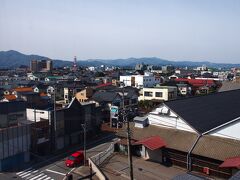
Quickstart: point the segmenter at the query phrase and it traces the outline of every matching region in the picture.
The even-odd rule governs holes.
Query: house
[[[53,108],[51,107],[43,108],[41,109],[37,107],[35,108],[27,108],[26,111],[26,118],[31,127],[31,151],[37,154],[42,154],[42,155],[50,152],[50,134],[51,120],[53,117]]]
[[[16,96],[17,95],[5,95],[3,96],[4,98],[0,101],[4,102],[8,102],[15,101],[17,99]]]
[[[208,95],[177,100],[169,101],[165,102],[153,111],[148,114],[149,125],[142,128],[132,125],[132,139],[136,142],[155,136],[159,136],[167,145],[160,147],[159,157],[164,164],[172,164],[187,168],[190,171],[195,171],[212,176],[216,176],[224,178],[228,178],[234,174],[239,166],[236,163],[240,163],[239,156],[240,158],[240,136],[239,132],[240,128],[240,111],[238,110],[240,105],[240,90],[236,90]],[[142,147],[135,143],[134,148],[135,151],[140,152]],[[224,164],[229,164],[229,159],[236,164],[235,165],[227,166]],[[155,154],[152,158],[152,161],[160,160],[155,158]],[[119,136],[126,137],[125,135],[120,133]],[[147,151],[151,151],[149,147]]]
[[[98,131],[102,122],[102,118],[101,109],[97,107],[95,103],[91,102],[87,102],[81,103],[75,98],[74,97],[67,107],[59,109],[56,110],[56,120],[54,117],[54,113],[51,113],[51,124],[53,124],[50,131],[51,133],[51,148],[53,151],[68,147],[71,145],[78,144],[83,142],[83,124],[86,124],[86,128],[87,136],[90,137],[96,134]]]
[[[79,92],[77,92],[75,96],[79,102],[86,102],[91,96],[92,98],[93,93],[93,89],[88,87],[86,87],[86,88],[82,90]]]
[[[32,87],[16,87],[18,88],[14,88],[12,94],[17,96],[18,97],[23,93],[32,93],[33,91]]]
[[[158,87],[150,88],[144,88],[140,91],[140,95],[138,99],[139,101],[144,100],[161,101],[166,101],[174,99],[178,98],[177,97],[177,87],[171,86],[156,86]]]
[[[219,88],[221,87],[221,83],[217,81],[210,79],[190,79],[182,78],[178,78],[174,80],[179,83],[187,83],[191,85],[192,86],[192,90],[193,90],[195,94],[207,94],[212,92],[216,92],[218,89]]]

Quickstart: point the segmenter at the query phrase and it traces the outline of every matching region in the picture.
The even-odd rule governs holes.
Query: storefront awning
[[[219,167],[227,167],[225,168],[230,167],[228,168],[233,167],[240,168],[240,157],[231,157],[233,158],[229,158],[224,161]]]
[[[146,138],[139,141],[134,144],[141,144],[150,149],[151,150],[155,150],[166,146],[166,145],[165,141],[158,136],[151,136],[153,137]]]

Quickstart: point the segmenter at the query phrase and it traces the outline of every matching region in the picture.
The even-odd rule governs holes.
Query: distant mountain
[[[104,59],[99,59],[79,60],[77,63],[82,66],[98,66],[102,65],[115,66],[134,66],[137,64],[142,63],[149,64],[157,66],[166,65],[172,65],[178,67],[192,66],[193,67],[205,65],[208,67],[213,67],[217,68],[222,67],[228,68],[233,67],[240,67],[240,64],[215,63],[213,63],[206,61],[201,62],[187,61],[171,61],[158,58],[154,57],[146,57],[144,58],[139,58],[117,59],[108,60]],[[47,57],[36,55],[26,55],[14,50],[10,50],[8,51],[0,51],[0,68],[15,68],[24,65],[30,66],[30,61],[35,59],[37,60],[50,59]],[[72,66],[73,62],[64,60],[53,60],[54,67]]]

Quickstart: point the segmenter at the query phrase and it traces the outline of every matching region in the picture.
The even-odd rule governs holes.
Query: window
[[[156,92],[155,95],[155,97],[162,97],[163,95],[163,93],[161,92]]]
[[[144,96],[152,97],[153,93],[151,92],[145,91],[144,94]]]

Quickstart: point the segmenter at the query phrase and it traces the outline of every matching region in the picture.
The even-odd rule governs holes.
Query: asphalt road
[[[23,180],[21,179],[30,180],[62,180],[65,176],[66,174],[71,172],[73,175],[74,179],[77,179],[81,177],[80,175],[73,172],[76,168],[70,168],[65,166],[65,159],[73,152],[80,149],[83,149],[82,144],[81,146],[73,148],[66,153],[66,152],[53,156],[48,157],[40,162],[31,165],[18,172],[0,173],[0,179],[10,179]],[[115,141],[116,140],[114,135],[110,135],[101,138],[95,141],[90,142],[87,146],[87,157],[93,156],[94,155],[108,148],[111,142]]]

